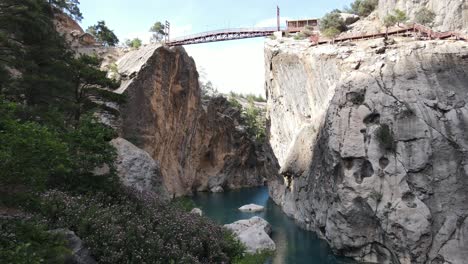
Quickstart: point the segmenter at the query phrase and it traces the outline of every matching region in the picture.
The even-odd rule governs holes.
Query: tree
[[[431,26],[433,23],[435,19],[436,15],[433,11],[430,10],[425,7],[422,8],[416,12],[415,17],[415,22],[426,26]]]
[[[96,25],[88,27],[89,28],[85,31],[95,36],[98,40],[106,45],[110,46],[114,46],[119,43],[119,40],[112,30],[111,30],[106,26],[105,21],[99,21]]]
[[[397,23],[397,19],[394,15],[388,14],[384,19],[384,25],[386,28],[386,38],[388,38],[388,29],[392,26],[393,26]]]
[[[395,20],[398,26],[399,26],[399,24],[404,22],[408,20],[408,18],[406,14],[406,13],[401,10],[397,9],[395,9],[394,12]]]
[[[61,10],[66,13],[74,19],[78,21],[80,21],[84,18],[78,6],[80,4],[79,0],[49,0],[49,4]]]
[[[334,28],[340,31],[341,32],[345,31],[347,29],[346,24],[342,17],[341,17],[339,13],[328,13],[321,19],[320,24],[320,28],[323,32],[330,28]]]
[[[138,38],[134,38],[133,40],[128,40],[124,43],[129,47],[137,49],[140,48],[142,44],[142,40]]]
[[[325,37],[329,38],[333,40],[340,34],[340,31],[337,29],[333,27],[326,29],[323,33]]]
[[[152,37],[152,41],[158,42],[162,40],[166,34],[165,29],[165,27],[161,22],[157,21],[159,22],[155,22],[153,26],[151,27],[149,31],[153,33]]]
[[[375,10],[378,4],[378,0],[354,0],[356,1],[352,3],[350,8],[346,10],[351,13],[364,17],[368,16],[371,13]]]

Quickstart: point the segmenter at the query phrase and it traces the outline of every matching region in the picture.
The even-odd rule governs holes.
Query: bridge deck
[[[197,34],[176,38],[172,39],[165,44],[168,46],[176,46],[194,44],[205,43],[230,40],[250,38],[263,37],[271,35],[278,29],[276,28],[236,28],[232,29],[224,29],[213,31],[205,32]]]

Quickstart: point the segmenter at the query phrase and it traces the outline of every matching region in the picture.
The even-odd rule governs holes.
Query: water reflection
[[[313,233],[302,229],[297,226],[292,219],[288,218],[274,202],[268,197],[268,191],[266,187],[246,189],[214,194],[204,193],[197,194],[194,198],[195,203],[203,210],[204,214],[220,224],[227,224],[242,219],[248,219],[255,215],[263,218],[269,222],[272,226],[272,239],[276,242],[277,249],[273,258],[269,263],[276,264],[283,264],[287,263],[296,264],[322,264],[353,263],[348,260],[334,256],[325,241],[321,240]],[[238,210],[239,206],[251,203],[265,206],[265,211],[256,213],[245,213]]]

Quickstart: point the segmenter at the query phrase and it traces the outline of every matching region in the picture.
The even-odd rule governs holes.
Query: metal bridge
[[[237,28],[233,29],[224,29],[213,31],[205,32],[197,34],[176,38],[166,41],[166,46],[175,46],[195,44],[204,43],[224,41],[240,39],[253,38],[270,36],[276,31],[278,31],[278,28]]]

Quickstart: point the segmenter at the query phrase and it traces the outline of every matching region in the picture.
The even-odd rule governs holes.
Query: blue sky
[[[319,17],[335,8],[342,8],[353,0],[329,0],[325,1],[283,0],[274,1],[268,0],[239,0],[235,1],[209,0],[172,0],[168,1],[156,0],[81,0],[80,8],[84,16],[82,23],[84,29],[100,20],[105,20],[107,25],[115,32],[121,41],[130,38],[138,37],[147,42],[150,36],[148,30],[155,21],[171,21],[171,36],[178,36],[212,30],[227,28],[261,26],[276,26],[276,6],[279,5],[283,24],[287,18],[293,19]],[[245,93],[264,94],[263,38],[186,46],[186,51],[195,58],[196,63],[207,79],[211,80],[219,90],[226,93],[232,90]]]

